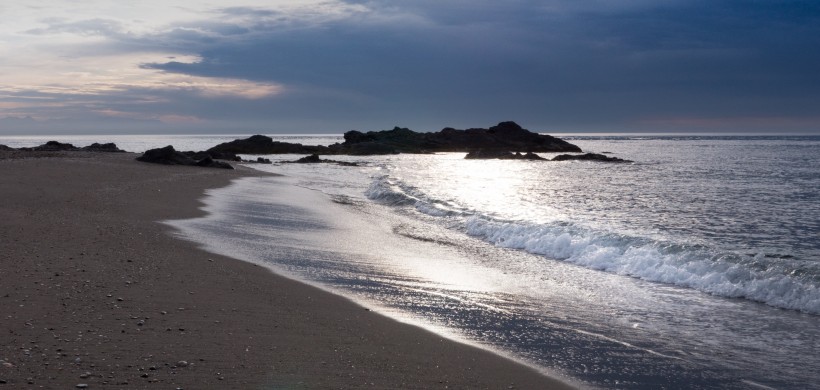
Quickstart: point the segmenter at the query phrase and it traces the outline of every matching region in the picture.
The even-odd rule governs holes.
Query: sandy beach
[[[273,274],[262,267],[202,251],[193,244],[173,237],[168,227],[156,221],[200,216],[199,199],[206,189],[227,186],[233,178],[261,174],[243,167],[234,171],[140,163],[130,154],[0,152],[0,388],[249,388],[482,388],[561,389],[570,387],[531,368],[483,350],[451,341],[416,327],[400,323],[322,290]]]

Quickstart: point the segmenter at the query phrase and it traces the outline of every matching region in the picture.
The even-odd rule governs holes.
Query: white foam
[[[678,245],[591,231],[565,224],[545,225],[495,221],[482,217],[474,216],[467,219],[466,233],[502,247],[518,249],[590,268],[648,280],[692,288],[719,296],[745,298],[778,307],[820,314],[820,290],[816,281],[809,277],[801,277],[795,269],[812,266],[798,261],[782,261],[776,264],[761,268],[754,258],[730,253],[719,253],[708,248]]]
[[[385,175],[377,177],[370,185],[364,194],[369,198],[374,201],[392,206],[412,206],[421,213],[437,217],[441,217],[455,215],[465,215],[466,212],[455,207],[449,206],[433,199],[429,199],[425,195],[413,188],[402,184],[397,181],[392,180],[389,176]]]
[[[541,224],[501,221],[462,209],[446,206],[434,199],[430,199],[422,192],[386,175],[376,178],[365,193],[369,199],[393,206],[412,206],[419,212],[436,217],[453,216],[466,216],[465,233],[502,247],[521,250],[593,269],[664,283],[691,288],[719,296],[749,299],[782,308],[798,310],[820,315],[820,281],[801,275],[800,269],[814,268],[807,275],[820,275],[820,267],[804,262],[788,260],[758,262],[756,258],[692,245],[683,245],[603,232],[598,232],[565,223]]]

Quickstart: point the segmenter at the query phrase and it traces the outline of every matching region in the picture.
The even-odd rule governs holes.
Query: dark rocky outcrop
[[[93,144],[80,148],[84,151],[102,152],[119,153],[125,151],[120,149],[113,143],[93,143]]]
[[[303,164],[324,163],[335,164],[345,166],[358,166],[358,163],[352,162],[339,161],[326,159],[321,159],[318,154],[313,154],[308,156],[298,159],[294,161],[286,161],[283,163],[296,163]]]
[[[525,154],[522,154],[518,152],[514,153],[507,151],[485,150],[470,151],[465,157],[465,159],[491,159],[514,160],[548,160],[534,153],[529,152]]]
[[[522,128],[514,122],[502,122],[488,129],[476,128],[461,130],[446,128],[436,133],[418,133],[408,129],[397,127],[391,130],[365,133],[350,131],[344,134],[345,142],[335,147],[337,154],[376,154],[399,153],[466,152],[476,150],[488,151],[553,152],[581,152],[580,148],[563,140],[547,135],[538,134]]]
[[[231,165],[224,162],[216,161],[210,156],[205,157],[197,160],[184,153],[176,151],[171,145],[161,148],[147,150],[142,156],[136,158],[138,161],[168,165],[182,165],[207,167],[233,169]]]
[[[12,148],[2,144],[0,144],[0,151],[13,151],[17,149]]]
[[[216,161],[209,156],[195,162],[194,165],[201,167],[219,168],[226,169],[235,169],[231,165],[225,162],[221,161]]]
[[[256,161],[257,163],[266,164],[272,164],[272,161],[269,159],[261,157],[258,157]]]
[[[316,153],[323,154],[333,154],[326,151],[327,147],[321,146],[307,146],[296,143],[291,143],[274,141],[269,137],[261,135],[255,135],[245,139],[239,139],[229,142],[220,144],[205,151],[214,158],[229,160],[235,160],[237,154],[312,154]]]
[[[258,135],[245,139],[240,139],[218,145],[206,151],[212,157],[222,159],[232,159],[238,154],[279,154],[292,153],[296,154],[343,155],[375,155],[405,153],[465,152],[476,150],[492,151],[537,152],[582,152],[579,147],[554,137],[535,133],[522,128],[514,122],[503,122],[488,129],[478,128],[463,130],[447,128],[435,133],[418,133],[406,128],[395,127],[391,130],[364,133],[354,130],[344,133],[344,143],[327,146],[312,146],[274,141],[269,137]]]
[[[556,156],[551,161],[568,161],[572,160],[591,161],[605,162],[622,163],[628,163],[632,162],[632,161],[619,158],[615,157],[610,157],[602,154],[590,153],[575,155],[564,154]]]
[[[86,151],[98,152],[121,153],[126,152],[120,149],[113,143],[106,143],[102,144],[98,143],[94,143],[92,144],[81,148],[81,150]]]
[[[79,151],[80,149],[69,143],[61,143],[57,141],[49,141],[42,145],[31,148],[22,148],[19,150],[42,151],[52,152],[57,151]]]
[[[177,151],[170,145],[165,147],[161,148],[147,150],[142,156],[135,158],[139,161],[168,165],[194,165],[197,161],[182,152]]]
[[[576,155],[564,154],[559,155],[550,160],[533,153],[522,154],[517,152],[513,153],[508,151],[484,150],[470,151],[465,157],[465,159],[479,159],[524,160],[559,161],[568,161],[572,160],[593,161],[621,163],[633,162],[619,158],[606,156],[602,154],[589,153]]]
[[[103,143],[105,144],[96,143],[80,148],[77,147],[69,143],[63,143],[56,141],[48,141],[47,143],[34,147],[27,147],[17,149],[23,151],[48,152],[58,152],[67,151],[71,152],[76,151],[101,152],[126,152],[120,149],[113,143]]]
[[[209,153],[202,151],[195,152],[193,151],[182,151],[180,152],[179,152],[192,159],[196,160],[200,160],[206,158],[214,158]]]
[[[318,154],[312,154],[311,155],[301,158],[300,158],[293,162],[298,163],[318,163],[322,162]]]

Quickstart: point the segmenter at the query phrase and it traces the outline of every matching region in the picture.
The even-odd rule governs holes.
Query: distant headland
[[[204,151],[214,158],[232,160],[239,154],[286,154],[349,155],[377,155],[407,153],[416,154],[443,152],[468,152],[478,150],[522,152],[582,152],[579,147],[558,138],[529,131],[510,121],[487,128],[474,128],[463,130],[445,128],[438,132],[421,133],[405,128],[396,127],[391,130],[363,132],[352,130],[344,133],[344,142],[326,146],[314,146],[274,141],[269,137],[258,135],[221,144]]]
[[[344,142],[326,146],[275,141],[269,136],[257,135],[220,144],[203,151],[177,151],[171,146],[149,150],[136,159],[140,161],[171,165],[186,165],[232,169],[231,165],[217,160],[243,161],[239,155],[307,154],[311,157],[293,161],[298,163],[341,162],[320,159],[319,155],[354,155],[358,156],[400,154],[425,154],[447,152],[467,152],[466,159],[549,160],[534,153],[583,153],[580,147],[555,137],[530,131],[511,121],[507,121],[488,128],[474,128],[460,130],[448,127],[436,132],[416,132],[407,128],[395,127],[391,130],[362,132],[354,130],[344,133]],[[74,151],[97,152],[124,152],[112,143],[101,144],[97,143],[81,148],[55,141],[50,141],[40,146],[16,149],[17,151],[36,152],[69,152]],[[553,157],[550,161],[582,160],[608,162],[630,162],[617,158],[591,153],[581,154],[564,154]],[[0,150],[12,151],[16,150],[0,144]],[[270,163],[268,159],[260,158],[256,162]]]

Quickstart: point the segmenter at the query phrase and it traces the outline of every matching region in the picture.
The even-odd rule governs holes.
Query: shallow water
[[[585,139],[574,141],[590,151],[608,151],[637,162],[629,165],[503,161],[464,161],[458,153],[429,156],[340,157],[336,159],[365,160],[360,168],[319,165],[273,165],[260,168],[287,174],[285,178],[243,180],[226,189],[212,191],[209,198],[210,218],[173,223],[187,236],[215,250],[272,267],[282,273],[323,286],[404,321],[412,322],[457,339],[480,343],[592,388],[813,388],[820,376],[806,367],[820,366],[820,318],[817,314],[817,204],[818,179],[813,171],[818,140],[808,139],[667,139],[633,140]]]

